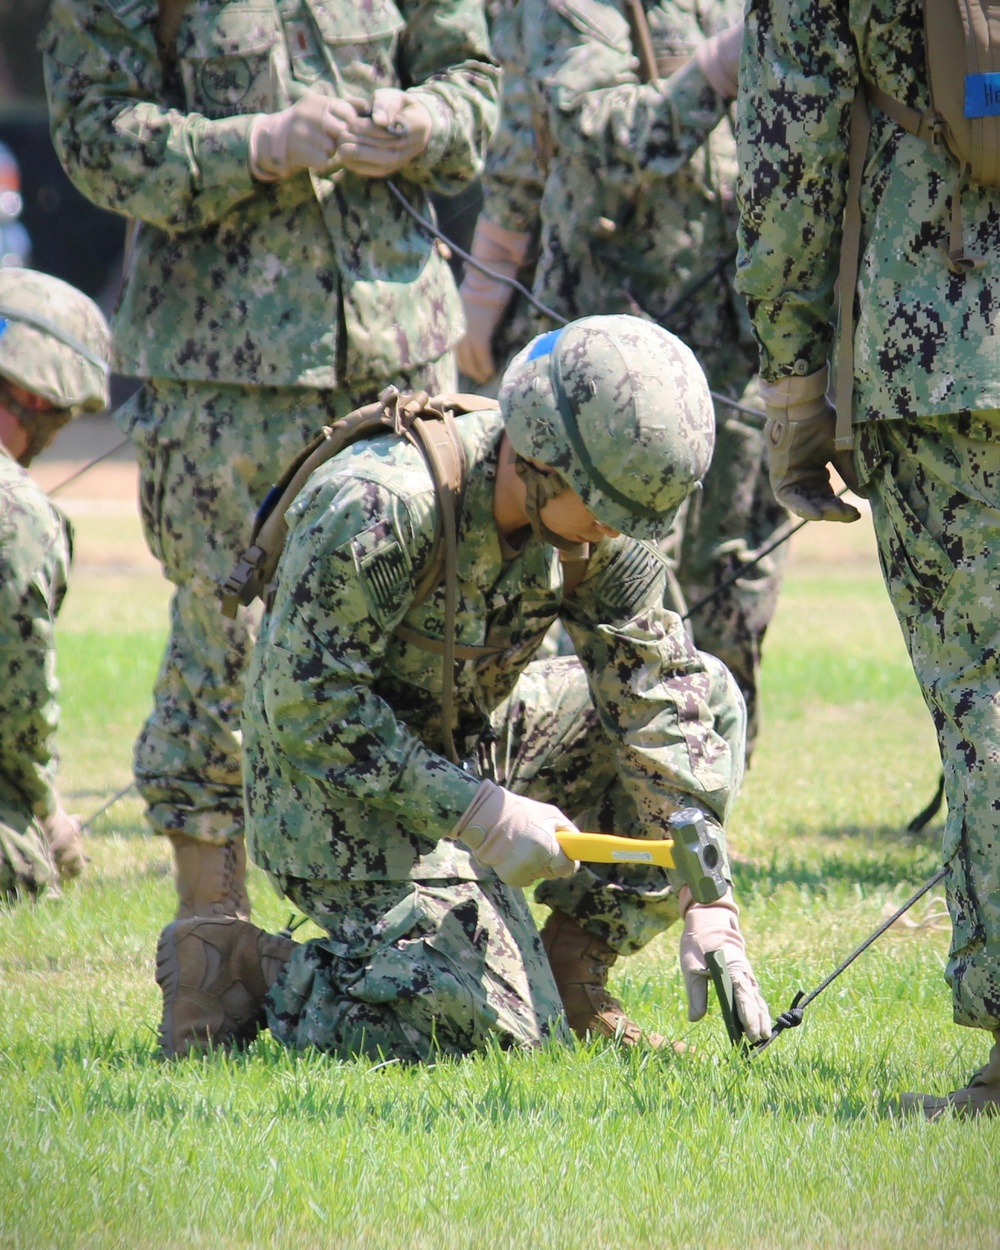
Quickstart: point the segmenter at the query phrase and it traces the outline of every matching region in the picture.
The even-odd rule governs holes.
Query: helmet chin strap
[[[569,488],[557,470],[541,470],[519,454],[515,457],[515,471],[525,485],[526,493],[524,506],[533,532],[539,540],[556,548],[562,560],[586,559],[589,553],[589,544],[571,542],[547,527],[541,517],[541,511],[548,502]]]
[[[17,462],[23,467],[28,467],[33,460],[48,444],[50,438],[70,420],[72,415],[68,409],[50,409],[34,410],[22,404],[14,398],[9,389],[0,382],[0,404],[18,421],[28,438],[28,444],[17,458]]]

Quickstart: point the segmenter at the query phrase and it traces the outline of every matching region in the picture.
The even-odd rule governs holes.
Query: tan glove
[[[466,269],[460,292],[466,319],[466,334],[455,349],[456,362],[460,371],[477,383],[485,383],[497,372],[491,349],[491,340],[513,296],[513,288],[507,283],[491,277],[470,265]],[[526,256],[531,237],[530,233],[509,231],[480,216],[477,221],[470,255],[496,273],[510,279],[515,277]]]
[[[509,885],[523,888],[540,878],[550,879],[572,875],[577,866],[562,851],[555,835],[556,830],[576,831],[575,826],[558,808],[523,797],[487,781],[483,781],[470,804],[448,836],[462,840],[480,863],[493,868],[502,881]]]
[[[680,963],[689,1004],[688,1019],[693,1022],[701,1019],[706,1013],[710,974],[705,959],[706,952],[722,950],[728,964],[738,1011],[747,1038],[751,1043],[768,1038],[771,1033],[771,1018],[746,953],[745,942],[738,924],[738,909],[730,891],[713,904],[699,904],[692,901],[689,890],[685,887],[679,892],[684,925],[680,943]]]
[[[274,114],[260,114],[251,126],[249,140],[251,173],[260,181],[273,181],[285,178],[306,168],[325,172],[335,165],[339,140],[358,117],[351,102],[333,98],[311,91],[289,108]]]
[[[826,397],[828,370],[824,368],[810,375],[786,377],[774,382],[760,381],[760,391],[768,417],[765,432],[768,448],[770,480],[776,499],[804,519],[853,523],[861,514],[853,505],[837,497],[833,490],[827,465],[833,463],[850,488],[857,487],[851,454],[834,450],[836,414]]]
[[[61,880],[65,881],[80,876],[84,870],[87,861],[84,853],[80,817],[73,815],[68,815],[60,804],[53,814],[39,820]]]
[[[726,101],[735,99],[738,92],[738,76],[744,29],[743,22],[705,40],[695,51],[695,60],[713,89]]]
[[[358,175],[374,178],[386,178],[407,166],[427,149],[433,129],[433,117],[428,107],[417,95],[395,88],[379,88],[374,92],[366,115],[360,113],[338,145],[338,159],[343,166]]]

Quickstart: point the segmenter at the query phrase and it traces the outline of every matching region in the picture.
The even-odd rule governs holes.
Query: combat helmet
[[[95,303],[75,287],[51,275],[24,268],[4,268],[0,270],[0,378],[18,384],[69,414],[73,410],[100,411],[108,405],[110,337],[106,320]]]
[[[628,315],[589,316],[535,338],[515,357],[503,376],[499,396],[506,432],[517,455],[553,467],[599,521],[631,537],[656,541],[664,537],[681,503],[698,485],[709,467],[715,439],[714,411],[705,374],[690,349],[676,337],[652,322]]]

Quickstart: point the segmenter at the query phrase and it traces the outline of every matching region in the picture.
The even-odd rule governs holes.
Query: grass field
[[[0,1114],[0,1244],[4,1247],[544,1247],[597,1250],[633,1247],[975,1247],[1000,1247],[1000,1201],[995,1175],[1000,1123],[900,1121],[891,1108],[901,1090],[953,1088],[985,1059],[985,1038],[953,1026],[942,974],[949,934],[934,923],[940,889],[914,908],[915,927],[894,928],[809,1007],[803,1024],[748,1064],[732,1056],[715,1006],[700,1025],[688,1025],[673,932],[615,969],[613,985],[641,1024],[696,1044],[693,1055],[625,1054],[598,1045],[525,1057],[499,1054],[417,1070],[283,1053],[265,1033],[244,1056],[164,1064],[154,1058],[158,995],[152,976],[156,935],[174,908],[168,849],[145,834],[138,802],[129,795],[98,819],[89,842],[90,871],[60,902],[0,911]],[[904,826],[931,796],[939,770],[934,741],[879,579],[867,521],[855,527],[812,527],[796,540],[785,592],[767,647],[763,695],[765,728],[730,829],[743,922],[759,977],[776,1015],[799,989],[810,990],[937,867],[938,826],[914,836]],[[82,483],[66,502],[77,523],[79,566],[60,628],[59,666],[64,692],[62,785],[71,809],[87,815],[129,780],[131,740],[144,715],[164,633],[165,587],[143,552],[131,504],[89,500]],[[289,912],[255,869],[249,883],[258,922],[279,928]]]

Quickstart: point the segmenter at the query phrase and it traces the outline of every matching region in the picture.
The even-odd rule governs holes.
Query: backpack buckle
[[[266,554],[263,548],[255,544],[244,552],[219,588],[222,612],[228,619],[235,619],[238,606],[249,606],[258,593],[259,581],[258,572]]]

